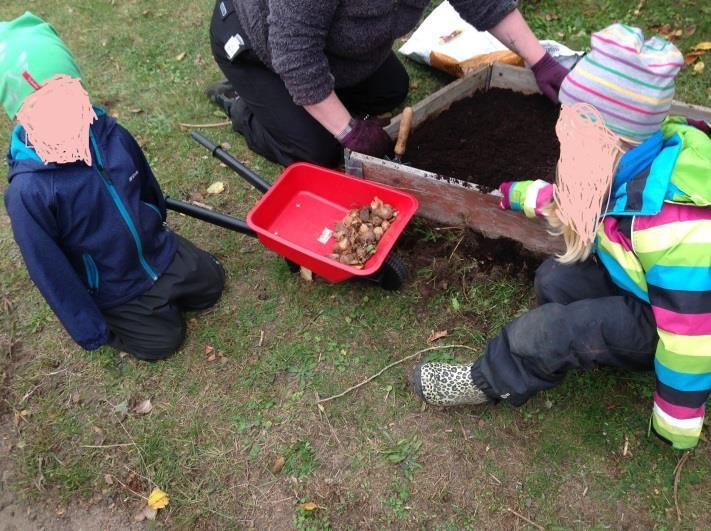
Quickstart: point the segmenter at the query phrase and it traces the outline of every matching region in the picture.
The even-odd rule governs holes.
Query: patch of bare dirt
[[[132,516],[126,512],[125,508],[111,499],[99,495],[88,501],[75,501],[65,506],[56,503],[57,493],[46,492],[37,502],[28,501],[9,488],[16,478],[11,453],[15,448],[17,440],[12,414],[5,414],[0,417],[0,531],[14,531],[37,530],[49,531],[84,530],[136,530],[143,529],[144,525],[133,522]]]

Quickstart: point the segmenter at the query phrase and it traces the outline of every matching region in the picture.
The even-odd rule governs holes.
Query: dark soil
[[[416,217],[406,228],[397,243],[397,249],[403,256],[412,272],[432,264],[434,260],[443,260],[451,262],[448,258],[453,254],[466,261],[476,261],[476,274],[488,274],[494,271],[524,280],[533,281],[537,267],[548,257],[528,251],[518,242],[505,238],[493,239],[487,238],[469,228],[442,227],[435,223]],[[454,276],[460,275],[454,266],[449,273]]]
[[[556,165],[559,155],[559,144],[555,132],[555,126],[558,116],[558,108],[542,95],[525,95],[505,89],[492,89],[486,92],[477,92],[471,97],[455,102],[450,108],[434,118],[425,122],[411,134],[405,158],[413,167],[478,184],[486,192],[498,187],[502,181],[543,179],[551,183],[554,179]]]

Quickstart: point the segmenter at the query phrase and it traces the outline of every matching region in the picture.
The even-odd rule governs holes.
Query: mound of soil
[[[547,257],[527,250],[518,242],[506,238],[490,239],[468,228],[456,229],[457,234],[455,239],[444,237],[441,227],[437,223],[416,217],[406,228],[397,243],[397,250],[403,255],[411,272],[430,265],[436,260],[452,261],[447,259],[455,254],[463,260],[476,263],[476,274],[489,274],[495,271],[510,276],[530,281],[534,279],[536,270]],[[453,266],[450,271],[442,272],[445,277],[452,276],[450,286],[460,274]],[[440,237],[431,238],[438,233]]]
[[[457,101],[448,109],[436,117],[425,122],[411,134],[405,158],[413,167],[480,185],[484,192],[497,188],[502,181],[542,179],[552,183],[555,176],[555,169],[559,155],[559,143],[554,131],[559,109],[543,95],[527,95],[504,89],[492,89],[485,92],[477,92],[472,97]]]

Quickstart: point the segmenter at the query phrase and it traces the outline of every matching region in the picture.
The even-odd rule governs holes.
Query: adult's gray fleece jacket
[[[296,104],[308,105],[320,102],[334,89],[354,85],[372,75],[384,61],[392,48],[394,41],[414,28],[430,0],[232,0],[247,39],[262,62],[280,76]],[[487,30],[495,26],[517,6],[516,0],[449,0],[464,19],[480,30]]]

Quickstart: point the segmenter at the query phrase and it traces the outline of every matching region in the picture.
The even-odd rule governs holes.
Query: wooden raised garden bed
[[[413,130],[404,161],[419,160],[421,165],[432,167],[429,171],[411,165],[399,164],[354,152],[346,154],[346,171],[351,174],[406,190],[414,194],[420,202],[418,215],[436,222],[451,225],[466,225],[491,238],[505,237],[521,242],[523,246],[536,253],[552,254],[562,249],[562,241],[548,234],[543,220],[525,218],[521,213],[500,210],[493,180],[501,172],[501,180],[545,179],[553,180],[557,151],[550,153],[552,148],[548,136],[554,135],[555,116],[550,120],[540,102],[532,101],[522,107],[526,113],[543,112],[539,121],[546,123],[539,127],[536,118],[520,129],[526,133],[516,141],[501,143],[488,151],[473,138],[464,115],[468,102],[459,102],[481,91],[504,89],[527,95],[540,94],[533,76],[529,69],[494,63],[450,84],[413,106]],[[427,149],[427,142],[439,143],[439,150],[448,143],[437,137],[448,134],[440,122],[438,133],[428,135],[417,130],[425,123],[434,130],[437,117],[457,103],[451,113],[453,128],[466,130],[465,138],[458,139],[455,133],[447,137],[453,151],[457,149],[457,142],[462,142],[462,149],[474,155],[471,165],[443,164],[446,170],[436,171],[437,157],[424,157],[416,150]],[[674,101],[672,113],[711,121],[711,109]],[[500,114],[498,122],[486,124],[492,130],[517,124],[516,111],[507,112],[504,108],[501,113],[488,113],[487,121],[495,121]],[[515,154],[539,153],[546,148],[549,155],[533,157],[531,164],[523,169],[513,159]],[[400,119],[397,115],[386,129],[393,139],[397,137]],[[514,163],[514,169],[507,173],[507,163]],[[483,154],[477,159],[479,147]],[[441,153],[446,157],[448,152],[444,149]],[[518,96],[501,94],[507,98]],[[551,104],[550,112],[557,112]]]

